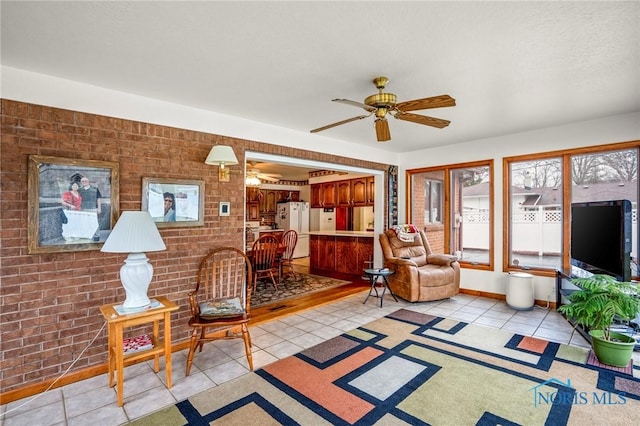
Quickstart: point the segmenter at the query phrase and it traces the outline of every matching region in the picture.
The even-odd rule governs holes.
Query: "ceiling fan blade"
[[[436,118],[409,113],[398,112],[394,116],[398,119],[417,123],[438,128],[443,128],[449,125],[451,121]]]
[[[402,111],[409,111],[426,109],[455,106],[456,104],[455,99],[446,94],[443,95],[432,97],[413,100],[402,102],[396,104],[396,109]]]
[[[375,125],[376,133],[378,142],[385,142],[391,140],[389,125],[387,120],[382,118],[383,119],[375,119]]]
[[[367,111],[371,112],[375,112],[376,108],[366,104],[359,102],[346,99],[333,99],[332,101],[354,106],[365,109]]]
[[[272,182],[277,182],[281,179],[279,179],[270,175],[259,174],[258,177],[259,179]]]
[[[366,118],[372,114],[368,114],[370,115],[363,115],[351,118],[334,123],[315,129],[314,129],[309,132],[314,133],[319,132],[334,127],[354,121]]]

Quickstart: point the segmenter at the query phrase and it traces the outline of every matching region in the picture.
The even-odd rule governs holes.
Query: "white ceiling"
[[[401,153],[625,113],[640,111],[640,2],[454,2],[279,2],[269,1],[247,2],[55,2],[1,1],[1,59],[3,65],[253,120],[303,132],[365,113],[357,107],[331,102],[332,98],[346,98],[360,102],[376,91],[371,79],[382,74],[391,78],[386,91],[397,94],[398,102],[448,93],[458,101],[455,107],[414,112],[452,121],[449,127],[439,129],[390,118],[391,142],[377,143],[372,116],[318,133],[318,144],[328,137]]]

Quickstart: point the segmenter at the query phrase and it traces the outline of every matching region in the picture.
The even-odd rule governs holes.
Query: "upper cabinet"
[[[367,204],[372,205],[374,205],[375,201],[375,178],[374,176],[370,176],[366,178],[367,184]]]
[[[327,182],[323,183],[311,185],[311,207],[324,208],[336,207],[336,182]]]
[[[350,187],[351,189],[351,198],[353,206],[365,206],[369,204],[369,201],[367,195],[367,177],[352,179]]]
[[[374,177],[365,177],[311,185],[311,207],[318,207],[322,208],[335,207],[369,206],[374,204],[374,196],[375,192]]]
[[[258,220],[266,215],[274,215],[276,212],[276,207],[278,202],[291,201],[299,201],[300,197],[300,191],[276,190],[271,189],[247,188],[246,195],[247,212],[246,219],[251,221]]]

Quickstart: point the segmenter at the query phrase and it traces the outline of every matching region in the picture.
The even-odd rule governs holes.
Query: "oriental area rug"
[[[348,281],[341,280],[309,274],[297,273],[297,279],[289,275],[285,276],[278,285],[278,289],[276,290],[270,280],[259,280],[256,286],[256,290],[251,297],[251,307],[254,308],[259,306],[293,298],[319,291],[351,283]]]
[[[212,424],[243,425],[555,425],[573,424],[622,425],[638,424],[640,417],[640,366],[620,371],[596,365],[588,359],[590,350],[523,336],[500,330],[401,309],[382,318],[292,356],[285,358],[134,422],[139,425],[208,425]]]

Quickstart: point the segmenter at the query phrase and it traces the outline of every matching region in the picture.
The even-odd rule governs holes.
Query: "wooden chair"
[[[289,230],[283,234],[282,239],[282,244],[286,245],[280,260],[282,264],[282,268],[288,268],[290,274],[297,280],[299,277],[295,271],[293,265],[293,254],[297,243],[298,235],[295,230]]]
[[[201,260],[197,275],[195,290],[188,294],[191,314],[188,324],[193,329],[186,366],[186,376],[189,376],[196,347],[201,351],[205,342],[221,339],[240,338],[244,340],[245,351],[249,368],[253,371],[253,365],[251,349],[251,339],[248,328],[250,317],[250,306],[251,290],[254,277],[249,259],[242,251],[232,247],[220,247],[212,250]]]
[[[280,268],[277,253],[279,242],[275,236],[271,235],[264,235],[254,242],[251,252],[251,261],[253,269],[253,289],[255,292],[257,281],[261,278],[270,278],[276,290],[278,289],[277,283],[274,274],[278,275],[278,282],[280,278],[279,276]]]

